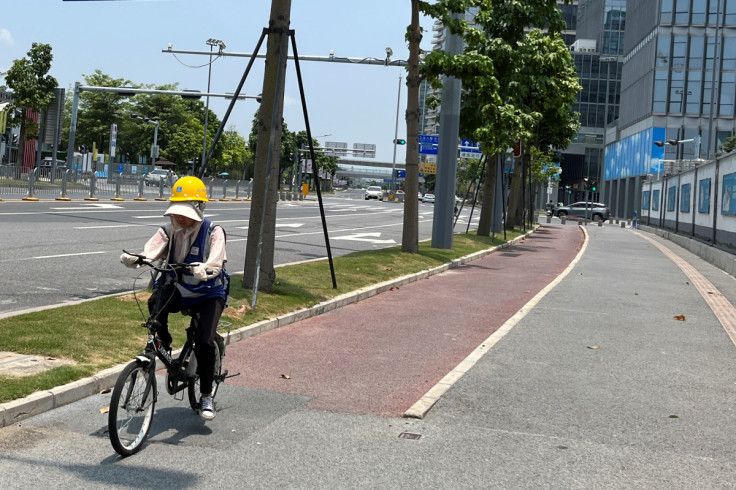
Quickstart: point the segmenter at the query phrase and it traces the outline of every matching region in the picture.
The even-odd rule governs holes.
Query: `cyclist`
[[[215,363],[214,337],[219,319],[226,304],[230,278],[225,270],[226,256],[226,237],[224,229],[204,217],[204,211],[207,201],[206,186],[198,177],[186,176],[176,181],[172,189],[170,203],[164,215],[170,217],[170,224],[161,227],[146,243],[142,254],[150,261],[162,260],[168,263],[185,263],[192,264],[189,271],[182,273],[178,281],[167,281],[165,277],[159,277],[154,281],[153,294],[148,303],[149,310],[152,314],[157,295],[161,295],[164,306],[158,316],[161,327],[157,330],[160,339],[169,350],[172,340],[168,327],[168,316],[170,312],[187,311],[192,317],[191,323],[194,330],[195,353],[200,373],[200,415],[207,420],[215,418],[215,407],[212,399]],[[139,267],[138,257],[124,253],[119,257],[123,264],[131,268]],[[169,280],[176,274],[171,271]]]

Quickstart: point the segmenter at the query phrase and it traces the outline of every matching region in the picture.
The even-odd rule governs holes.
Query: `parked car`
[[[45,157],[40,163],[40,168],[45,169],[50,169],[53,165],[53,161],[52,157]],[[66,162],[63,160],[57,159],[55,168],[59,170],[66,170]]]
[[[581,201],[565,206],[560,206],[555,208],[554,213],[557,217],[570,216],[585,218],[586,216],[586,204],[587,206],[587,216],[592,219],[606,220],[610,218],[610,211],[604,203],[589,202]]]
[[[158,186],[161,179],[165,179],[164,180],[165,185],[168,185],[167,178],[170,170],[160,169],[154,169],[145,175],[145,185],[150,186]],[[176,174],[172,172],[171,179],[171,184],[179,179]]]
[[[435,195],[431,193],[425,193],[423,197],[422,198],[422,202],[425,203],[434,203],[435,201]]]
[[[420,192],[418,192],[418,200],[421,201],[422,199],[422,193]]]
[[[380,186],[369,186],[365,192],[364,199],[366,200],[373,199],[382,200],[383,194],[382,190]]]

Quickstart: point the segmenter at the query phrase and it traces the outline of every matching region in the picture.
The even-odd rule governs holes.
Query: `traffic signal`
[[[597,191],[597,182],[593,181],[591,184],[591,189],[593,192]]]
[[[395,139],[393,140],[394,144],[403,145],[407,144],[405,139]]]

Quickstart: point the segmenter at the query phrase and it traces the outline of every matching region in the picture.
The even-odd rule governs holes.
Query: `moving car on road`
[[[380,186],[370,186],[366,189],[364,199],[366,200],[373,199],[382,200],[383,195],[382,190]]]
[[[431,193],[425,193],[423,197],[422,198],[422,202],[425,203],[434,203],[435,201],[435,195]]]
[[[559,217],[570,216],[585,218],[586,216],[586,205],[587,207],[587,216],[591,219],[606,220],[610,218],[610,211],[605,204],[601,203],[580,201],[566,206],[559,206],[554,209],[554,214]]]
[[[154,169],[145,175],[145,185],[150,186],[158,186],[161,179],[165,179],[164,180],[165,185],[172,185],[179,178],[176,174],[172,172],[170,183],[168,179],[169,170],[161,169]]]

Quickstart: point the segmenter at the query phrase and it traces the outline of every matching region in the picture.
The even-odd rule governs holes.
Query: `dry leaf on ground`
[[[679,321],[686,321],[686,319],[685,315],[675,315],[674,318],[675,319]]]

